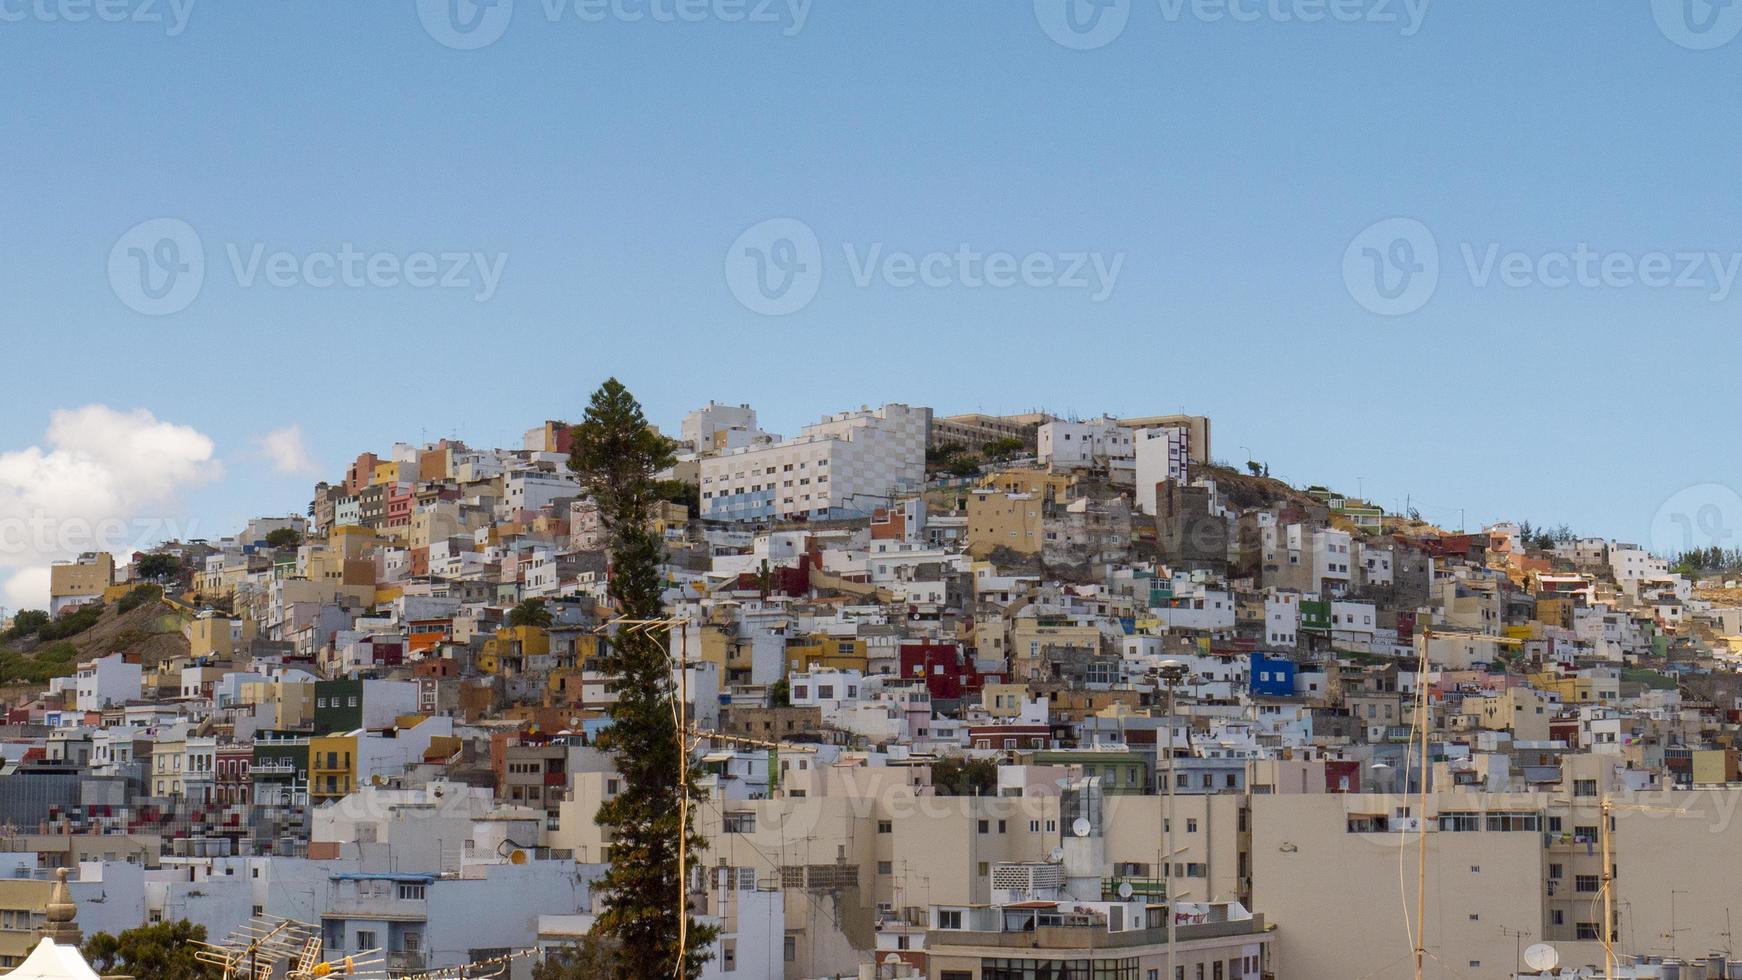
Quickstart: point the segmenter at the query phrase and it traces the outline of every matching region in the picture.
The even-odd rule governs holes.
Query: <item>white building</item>
[[[141,697],[142,667],[138,662],[129,662],[123,654],[116,653],[79,664],[75,681],[75,706],[80,711],[100,711],[112,705]]]
[[[758,429],[756,412],[748,405],[723,405],[710,401],[708,405],[685,414],[680,431],[681,441],[688,444],[698,454],[725,452],[778,441],[777,437]]]
[[[1134,432],[1135,495],[1137,504],[1144,513],[1154,515],[1157,509],[1157,484],[1169,481],[1187,483],[1190,458],[1190,431],[1182,426],[1161,427],[1139,429]]]
[[[1135,445],[1133,431],[1110,416],[1085,422],[1055,421],[1041,425],[1037,433],[1038,459],[1042,465],[1057,468],[1085,467],[1124,468],[1129,470],[1134,461]]]
[[[892,403],[874,411],[868,409],[832,416],[803,429],[800,436],[792,440],[745,448],[701,460],[701,516],[708,520],[747,521],[865,516],[897,495],[913,492],[923,484],[925,450],[931,410]]]
[[[559,498],[576,496],[580,492],[578,483],[568,476],[539,472],[527,472],[510,475],[506,480],[503,507],[507,516],[523,511],[538,511]]]

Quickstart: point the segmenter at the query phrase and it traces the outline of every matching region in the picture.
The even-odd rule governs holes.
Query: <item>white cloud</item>
[[[306,475],[318,472],[318,467],[306,447],[300,425],[292,425],[257,436],[253,441],[259,455],[270,461],[277,472],[286,475]]]
[[[211,439],[193,428],[162,421],[143,409],[125,413],[99,404],[54,412],[42,445],[0,452],[0,584],[0,596],[9,607],[42,606],[47,598],[48,564],[89,551],[109,551],[123,555],[167,538],[200,536],[175,510],[179,493],[222,476]]]
[[[0,588],[0,605],[14,611],[21,609],[46,609],[49,604],[50,576],[48,567],[36,567],[22,570],[11,575]]]

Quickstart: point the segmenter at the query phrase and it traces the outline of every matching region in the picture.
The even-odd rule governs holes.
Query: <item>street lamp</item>
[[[1179,661],[1170,659],[1159,664],[1158,676],[1166,691],[1167,760],[1165,804],[1163,826],[1163,875],[1164,891],[1167,903],[1168,977],[1172,980],[1177,976],[1176,961],[1176,895],[1171,881],[1172,851],[1171,822],[1174,814],[1175,774],[1173,734],[1175,722],[1175,697],[1178,686],[1188,678],[1189,668]]]

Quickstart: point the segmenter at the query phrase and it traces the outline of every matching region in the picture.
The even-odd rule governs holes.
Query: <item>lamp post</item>
[[[1175,696],[1178,685],[1186,679],[1189,670],[1184,663],[1170,659],[1160,664],[1158,673],[1166,691],[1167,756],[1164,818],[1163,823],[1163,881],[1167,906],[1168,980],[1176,980],[1176,928],[1177,916],[1175,891],[1171,881],[1172,847],[1171,823],[1174,812],[1175,787],[1173,734],[1175,721]]]

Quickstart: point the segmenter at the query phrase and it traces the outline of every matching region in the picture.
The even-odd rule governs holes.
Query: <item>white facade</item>
[[[568,477],[544,473],[521,473],[509,476],[505,482],[504,508],[510,515],[520,511],[534,511],[542,509],[558,498],[575,496],[580,492],[578,482]]]
[[[1134,459],[1135,445],[1133,431],[1109,416],[1085,422],[1055,421],[1041,425],[1037,434],[1038,458],[1042,465],[1054,467],[1113,467],[1121,463],[1128,467]]]
[[[1190,457],[1190,434],[1187,428],[1179,426],[1140,429],[1134,432],[1135,492],[1137,504],[1144,513],[1154,515],[1157,510],[1157,484],[1169,481],[1183,483],[1187,482]]]
[[[109,706],[140,698],[143,669],[139,663],[128,663],[122,654],[116,653],[81,664],[76,675],[75,702],[78,711],[99,711]]]
[[[701,517],[713,520],[779,520],[863,516],[900,494],[913,492],[922,484],[930,410],[892,403],[879,409],[844,413],[805,428],[797,439],[739,450],[701,460]]]

